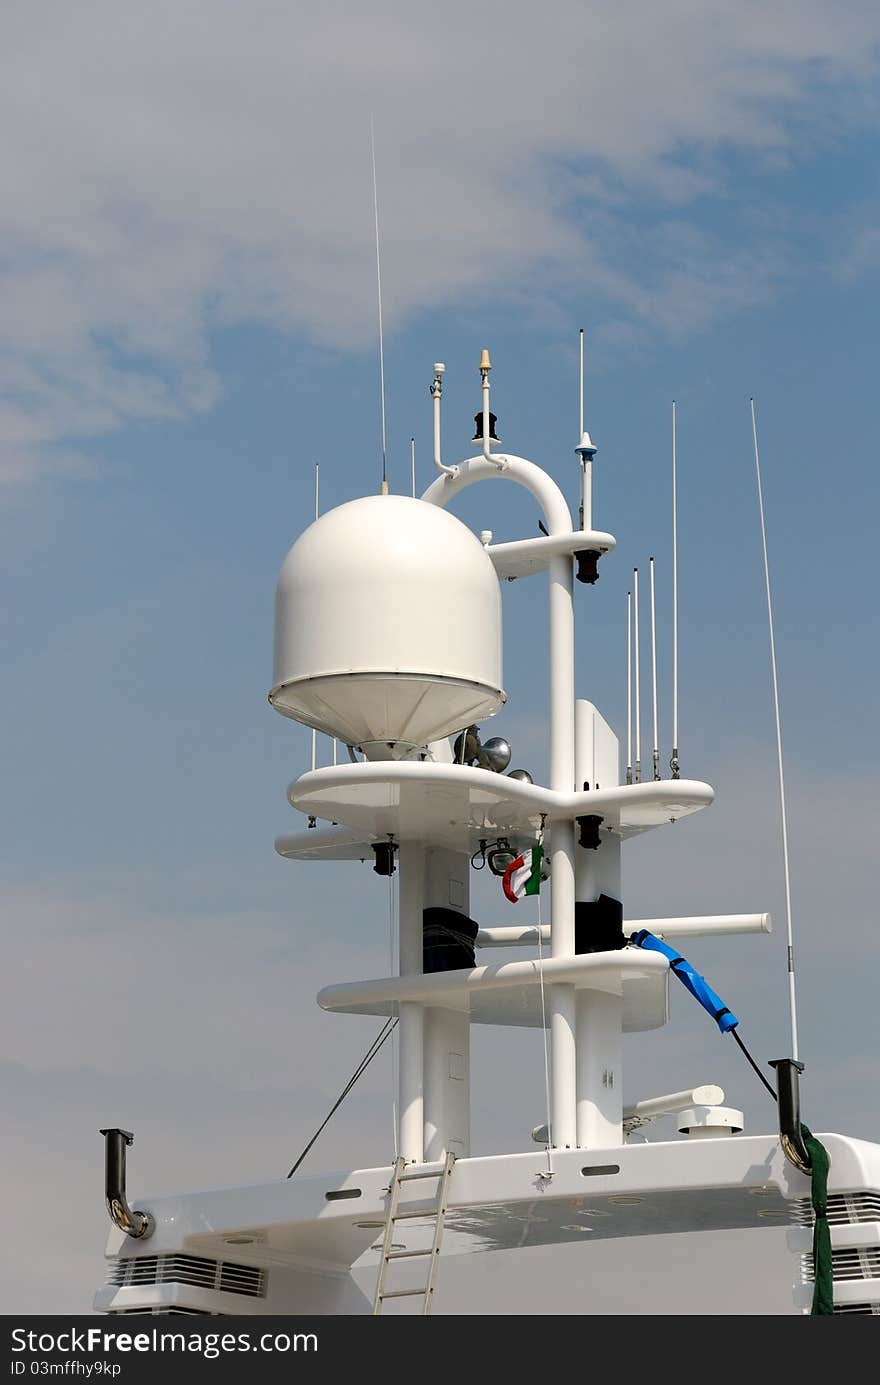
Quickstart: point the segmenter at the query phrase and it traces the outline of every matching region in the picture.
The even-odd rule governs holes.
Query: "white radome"
[[[364,750],[370,758],[399,757],[495,712],[503,705],[500,589],[492,561],[474,534],[452,514],[422,500],[390,495],[360,498],[328,512],[307,528],[286,556],[276,590],[274,682],[268,699],[280,713]]]

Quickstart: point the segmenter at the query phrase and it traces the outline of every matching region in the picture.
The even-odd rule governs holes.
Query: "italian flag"
[[[515,903],[522,898],[539,894],[541,881],[541,866],[543,851],[542,846],[536,846],[515,859],[506,869],[502,882],[504,892],[510,903]]]

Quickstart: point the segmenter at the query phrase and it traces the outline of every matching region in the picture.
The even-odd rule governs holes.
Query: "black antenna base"
[[[805,1144],[800,1121],[799,1076],[804,1070],[804,1064],[791,1058],[771,1060],[769,1065],[776,1070],[778,1101],[778,1119],[781,1145],[786,1158],[802,1172],[810,1174],[812,1166],[812,1161]]]

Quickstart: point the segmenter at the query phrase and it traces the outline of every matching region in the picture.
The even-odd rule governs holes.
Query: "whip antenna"
[[[319,516],[319,464],[315,463],[315,470],[314,501],[315,515],[315,521]],[[311,730],[311,770],[315,772],[317,761],[317,733],[315,729]]]
[[[639,617],[639,579],[638,568],[634,568],[633,573],[634,646],[634,694],[635,710],[634,714],[635,730],[635,770],[634,779],[637,784],[641,781],[640,732],[640,690]]]
[[[632,594],[627,591],[627,636],[626,659],[627,692],[626,696],[627,712],[627,756],[626,783],[631,785],[633,781],[632,758]]]
[[[655,585],[654,574],[654,559],[652,556],[649,560],[650,590],[651,639],[652,676],[652,710],[653,744],[652,750],[653,766],[653,780],[660,781],[659,755],[658,710],[657,680],[656,637]]]
[[[676,445],[676,404],[674,399],[672,405],[672,547],[673,631],[673,744],[670,765],[673,780],[680,778],[679,751],[678,703],[678,553],[677,508]]]
[[[795,977],[793,951],[793,934],[786,801],[784,778],[780,707],[769,564],[754,400],[750,398],[750,406],[762,545],[768,618],[776,738],[784,876],[787,941],[787,961],[792,1059],[798,1060],[798,1038]]]
[[[412,497],[416,499],[416,476],[415,453],[415,440],[413,436],[411,439],[411,465],[412,487]]]
[[[381,447],[382,458],[381,491],[383,495],[388,493],[385,389],[384,366],[384,349],[382,303],[380,248],[378,201],[375,146],[374,121],[371,113],[370,126],[372,175],[377,279],[378,329],[380,379]]]

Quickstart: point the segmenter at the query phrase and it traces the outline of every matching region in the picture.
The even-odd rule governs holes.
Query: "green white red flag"
[[[516,858],[507,868],[503,877],[502,884],[505,895],[512,904],[526,896],[538,895],[540,890],[543,849],[539,844]]]

